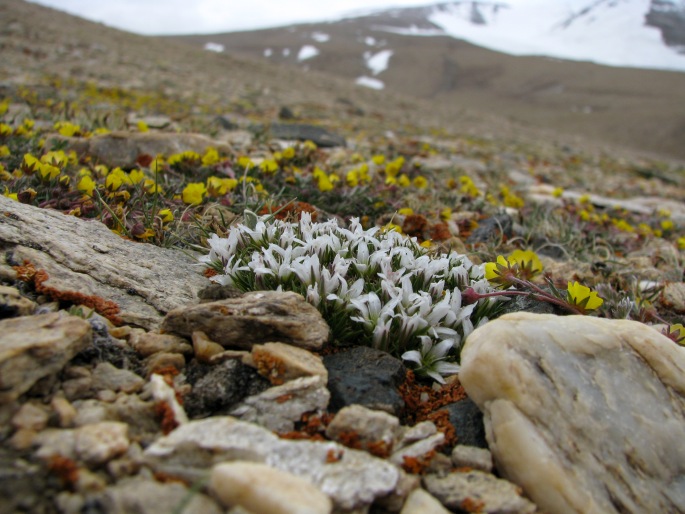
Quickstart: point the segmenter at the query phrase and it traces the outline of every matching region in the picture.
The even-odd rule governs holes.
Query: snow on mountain
[[[462,0],[423,8],[426,18],[435,28],[400,27],[384,27],[390,31],[410,35],[448,35],[490,49],[515,55],[542,55],[565,59],[589,61],[608,65],[685,71],[685,54],[676,39],[669,43],[667,34],[683,34],[680,18],[685,23],[685,0],[511,0],[501,1],[479,0]]]

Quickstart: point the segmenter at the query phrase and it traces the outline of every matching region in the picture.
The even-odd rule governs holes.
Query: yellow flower
[[[295,151],[294,147],[289,147],[282,151],[282,153],[283,159],[288,160],[293,159],[295,156]]]
[[[11,193],[10,194],[9,189],[5,188],[5,192],[3,194],[4,196],[13,200],[18,201],[18,197],[17,193]]]
[[[3,123],[0,123],[0,137],[6,137],[11,135],[13,131],[11,126],[7,124]]]
[[[680,345],[685,346],[685,327],[681,324],[673,324],[666,328],[662,333]]]
[[[552,193],[553,197],[558,198],[562,197],[564,191],[563,188],[559,187],[558,187],[554,189]]]
[[[1,102],[0,103],[0,116],[4,115],[7,111],[9,107],[9,99],[5,99]]]
[[[385,170],[386,175],[390,177],[396,177],[399,173],[403,166],[405,162],[404,156],[400,156],[391,162],[386,165]]]
[[[61,170],[56,166],[49,164],[45,164],[41,163],[40,167],[38,169],[39,174],[43,180],[50,180],[54,179],[60,175]]]
[[[386,159],[384,155],[380,154],[379,154],[372,156],[372,159],[373,163],[379,166],[383,164],[384,164]]]
[[[274,173],[278,171],[279,167],[275,159],[267,159],[262,162],[259,167],[263,172],[268,173]]]
[[[603,303],[603,299],[599,297],[597,292],[592,290],[588,287],[581,284],[577,281],[572,283],[569,280],[567,290],[567,301],[568,303],[577,307],[583,312],[599,308]]]
[[[317,179],[318,185],[319,190],[323,192],[332,190],[334,186],[332,181],[331,181],[329,176],[322,170],[320,168],[316,167],[313,172],[313,176]]]
[[[198,183],[190,183],[183,189],[182,194],[182,199],[184,203],[191,205],[198,205],[202,203],[204,195],[206,194],[207,190],[204,183]]]
[[[579,203],[583,205],[591,204],[590,203],[591,199],[589,195],[587,194],[583,194],[579,199]]]
[[[387,224],[382,227],[381,226],[381,231],[384,232],[395,231],[401,234],[402,234],[402,230],[400,226],[396,224],[392,223],[387,223]]]
[[[198,163],[202,160],[199,154],[193,151],[186,151],[170,156],[168,159],[168,165],[175,165],[181,163],[187,163],[192,164],[196,162]]]
[[[49,164],[56,167],[63,168],[67,164],[69,160],[69,156],[66,155],[64,151],[60,150],[48,152],[44,155],[40,159],[42,163]]]
[[[77,185],[77,190],[81,191],[89,196],[93,196],[93,191],[97,185],[90,176],[84,175],[80,180]]]
[[[10,155],[10,152],[8,147],[6,146],[8,145],[3,145],[1,146],[0,147],[0,157],[5,157]]]
[[[174,220],[174,216],[171,210],[167,208],[159,211],[158,214],[163,223],[168,223]]]
[[[163,194],[163,189],[160,184],[156,183],[154,179],[145,179],[143,186],[148,194]]]
[[[624,220],[622,219],[612,219],[612,222],[614,225],[618,230],[631,233],[635,231],[634,227]]]
[[[668,231],[673,229],[675,225],[674,224],[672,220],[668,219],[660,221],[660,225],[663,231]]]
[[[528,279],[539,273],[543,270],[543,266],[539,258],[535,252],[526,250],[516,250],[510,254],[507,260],[513,264],[518,264],[523,272],[524,270],[528,276],[524,278]]]
[[[149,131],[149,127],[147,123],[143,120],[139,120],[136,125],[139,132],[147,132]]]
[[[239,157],[237,162],[238,166],[239,166],[246,169],[254,167],[254,163],[249,157],[245,156],[240,156],[242,157]]]
[[[411,181],[407,175],[403,173],[404,174],[401,174],[397,180],[397,183],[402,187],[408,187],[411,185]]]
[[[142,170],[137,169],[130,171],[129,176],[130,182],[133,184],[137,184],[144,180],[145,176]]]
[[[67,137],[73,137],[81,135],[81,126],[68,122],[64,121],[55,123],[54,128],[61,135]]]
[[[317,144],[310,140],[306,140],[303,144],[304,149],[307,151],[311,152],[316,151],[318,147],[317,148]]]
[[[428,186],[428,182],[426,178],[420,175],[413,179],[413,186],[419,189],[423,189],[427,187]]]
[[[209,147],[205,152],[202,158],[202,166],[211,166],[216,164],[220,161],[220,157],[218,152],[214,147]]]
[[[430,240],[426,240],[421,243],[420,244],[421,247],[426,248],[430,248],[432,244],[432,241]]]
[[[130,180],[129,176],[119,166],[110,171],[106,178],[105,183],[106,188],[111,191],[115,191],[119,189],[122,185],[129,184]]]
[[[359,172],[356,168],[352,170],[348,171],[346,175],[346,181],[347,185],[351,187],[357,187],[360,181]]]
[[[94,171],[101,177],[105,177],[108,175],[109,171],[108,167],[104,165],[97,165],[94,167]]]
[[[398,213],[405,216],[410,215],[414,213],[414,210],[411,208],[402,208],[398,210]]]
[[[223,196],[228,192],[232,190],[237,186],[238,182],[236,179],[228,178],[223,178],[212,176],[207,179],[207,190],[209,195],[213,197]]]
[[[685,237],[679,237],[677,240],[677,244],[679,249],[681,250],[685,250]]]
[[[514,284],[510,279],[512,271],[510,264],[504,256],[498,255],[496,262],[489,262],[485,264],[485,278],[489,281],[503,288],[509,287]]]
[[[451,219],[452,215],[452,209],[450,208],[443,208],[440,212],[440,217],[443,221],[447,221]]]
[[[471,178],[465,175],[461,175],[459,179],[461,186],[460,191],[468,196],[472,197],[476,197],[480,195],[480,192]]]

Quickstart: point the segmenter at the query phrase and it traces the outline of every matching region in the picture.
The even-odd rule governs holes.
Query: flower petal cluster
[[[603,304],[604,300],[600,297],[596,291],[592,291],[589,287],[583,285],[576,281],[572,283],[569,280],[567,290],[567,300],[570,304],[580,308],[584,311],[594,310],[598,308]]]
[[[366,344],[393,353],[419,365],[417,372],[434,377],[454,372],[461,342],[478,324],[486,322],[499,302],[490,297],[468,305],[462,304],[461,291],[469,287],[484,293],[492,290],[483,274],[483,267],[475,265],[465,256],[453,252],[447,255],[431,255],[413,239],[394,231],[382,231],[378,228],[363,229],[358,219],[351,220],[349,228],[341,227],[335,220],[314,224],[309,213],[303,212],[298,223],[262,218],[234,226],[225,239],[214,235],[209,239],[210,253],[200,260],[221,272],[212,279],[224,285],[232,285],[243,291],[266,289],[295,291],[301,294],[320,311],[331,327],[337,342],[341,344]]]

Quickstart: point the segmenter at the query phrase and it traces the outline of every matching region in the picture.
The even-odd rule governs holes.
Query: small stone
[[[685,314],[685,283],[681,282],[669,282],[664,285],[659,300],[662,305],[680,314]]]
[[[445,408],[448,412],[450,422],[455,429],[457,440],[460,444],[482,448],[488,448],[483,419],[483,415],[476,404],[469,398],[467,398],[447,405]]]
[[[27,450],[33,446],[37,440],[38,432],[32,429],[28,428],[19,428],[13,435],[9,440],[10,446],[16,450],[21,451]]]
[[[55,313],[13,318],[0,321],[0,404],[14,401],[41,379],[58,372],[80,351],[86,348],[92,341],[92,331],[89,323],[78,317]]]
[[[16,288],[7,286],[0,285],[0,319],[5,318],[9,318],[19,316],[27,316],[33,314],[37,307],[36,303],[22,296]]]
[[[49,428],[37,434],[36,441],[38,448],[35,454],[38,458],[46,460],[55,456],[61,456],[73,460],[76,458],[75,449],[75,429],[55,429]]]
[[[141,330],[136,330],[130,335],[129,343],[137,353],[145,357],[161,352],[168,353],[177,353],[187,355],[192,355],[193,349],[184,338],[170,334],[162,334],[154,332],[148,332]]]
[[[399,417],[404,406],[404,402],[398,391],[399,386],[404,382],[406,375],[406,369],[400,360],[382,351],[362,346],[358,346],[347,350],[325,356],[323,361],[329,373],[328,388],[331,394],[330,411],[335,412],[344,407],[350,405],[358,404],[374,410],[381,410]]]
[[[65,398],[61,396],[56,396],[51,400],[51,405],[53,409],[57,414],[59,426],[63,428],[67,428],[73,426],[77,413],[77,412],[73,405]]]
[[[72,401],[89,397],[91,395],[92,385],[92,377],[88,376],[88,377],[72,379],[62,382],[62,390],[67,400]]]
[[[125,514],[129,513],[144,514],[174,513],[181,505],[183,514],[223,514],[223,511],[216,502],[207,496],[197,491],[193,491],[179,483],[161,483],[154,480],[132,477],[109,487],[93,498],[101,510],[97,511],[109,514]]]
[[[14,427],[18,429],[28,429],[36,431],[41,431],[47,426],[49,415],[45,408],[42,407],[33,403],[24,403],[13,417],[11,422]]]
[[[272,123],[268,130],[272,139],[297,140],[304,141],[309,140],[313,142],[320,148],[327,148],[339,146],[346,146],[346,142],[344,138],[321,127],[307,124],[285,123]]]
[[[224,347],[210,340],[204,332],[200,331],[193,331],[191,336],[193,344],[193,349],[195,357],[198,361],[205,363],[210,362],[214,356],[225,352]]]
[[[397,449],[401,448],[413,443],[427,438],[437,433],[437,428],[433,422],[429,421],[423,421],[411,427],[402,427],[402,433],[397,443]]]
[[[528,496],[545,512],[578,512],[628,513],[685,511],[682,481],[685,449],[679,442],[685,439],[685,349],[646,325],[635,321],[602,319],[588,316],[557,316],[517,313],[503,316],[479,328],[468,337],[462,352],[460,380],[471,399],[483,409],[488,441],[499,473],[522,487]]]
[[[408,497],[399,514],[449,514],[440,501],[423,489],[419,488],[413,491]]]
[[[520,494],[520,489],[512,483],[489,474],[474,470],[466,472],[456,472],[445,475],[428,474],[424,478],[424,487],[447,508],[461,511],[500,514],[512,513],[519,514],[531,514],[537,511],[536,506]]]
[[[345,444],[345,440],[349,441],[351,435],[359,444],[359,448],[368,449],[372,447],[377,447],[377,451],[383,450],[388,453],[392,450],[400,424],[398,418],[382,411],[375,411],[359,405],[346,406],[338,412],[328,426],[326,430],[327,437]],[[377,446],[382,443],[382,447]]]
[[[432,436],[399,449],[390,456],[389,460],[400,467],[404,463],[406,457],[413,458],[419,458],[424,457],[445,442],[445,436],[441,431]]]
[[[128,394],[140,391],[145,383],[143,378],[130,371],[123,369],[119,369],[107,362],[103,362],[98,364],[92,374],[92,387],[96,390],[109,390],[117,392],[121,391]]]
[[[489,450],[472,446],[458,445],[453,448],[451,455],[452,462],[456,468],[470,468],[485,472],[491,472],[493,468],[492,456]]]
[[[297,378],[279,386],[272,387],[257,395],[251,396],[245,399],[237,406],[231,410],[230,414],[243,420],[254,422],[275,432],[288,432],[294,430],[294,423],[300,421],[304,413],[324,411],[328,405],[330,395],[321,377],[314,376]]]
[[[185,368],[186,363],[185,358],[182,354],[176,353],[159,352],[154,354],[147,358],[146,358],[144,363],[147,374],[149,376],[155,373],[160,373],[170,369],[174,369],[180,372]]]
[[[196,330],[202,331],[213,341],[223,346],[249,349],[255,344],[270,342],[282,342],[310,350],[319,350],[328,339],[330,329],[317,309],[305,301],[301,295],[292,292],[258,291],[247,293],[238,298],[234,298],[175,309],[168,313],[162,325],[163,331],[176,333],[188,337]]]
[[[325,383],[328,379],[328,372],[323,364],[321,357],[301,348],[282,343],[267,343],[253,346],[249,359],[244,359],[244,363],[254,366],[262,376],[270,380],[272,384],[279,385],[289,380],[296,378],[310,376],[320,376]]]
[[[108,421],[81,427],[75,430],[75,451],[78,457],[86,463],[90,465],[100,465],[119,455],[125,453],[129,446],[128,431],[128,426],[124,423]]]
[[[218,497],[225,507],[240,506],[251,512],[277,514],[328,514],[333,510],[330,498],[305,479],[261,463],[238,461],[214,466],[211,473],[210,487],[214,495]]]

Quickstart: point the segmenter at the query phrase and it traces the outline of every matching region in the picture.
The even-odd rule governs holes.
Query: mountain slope
[[[512,56],[488,50],[448,36],[418,37],[407,35],[406,31],[423,32],[436,27],[429,19],[435,8],[422,7],[387,11],[330,23],[310,24],[256,31],[168,38],[201,48],[210,43],[221,46],[229,55],[244,55],[270,63],[294,66],[303,71],[319,71],[345,78],[350,82],[430,100],[439,110],[470,109],[508,118],[528,126],[587,137],[644,151],[685,159],[685,108],[685,73],[613,67],[541,57]]]

